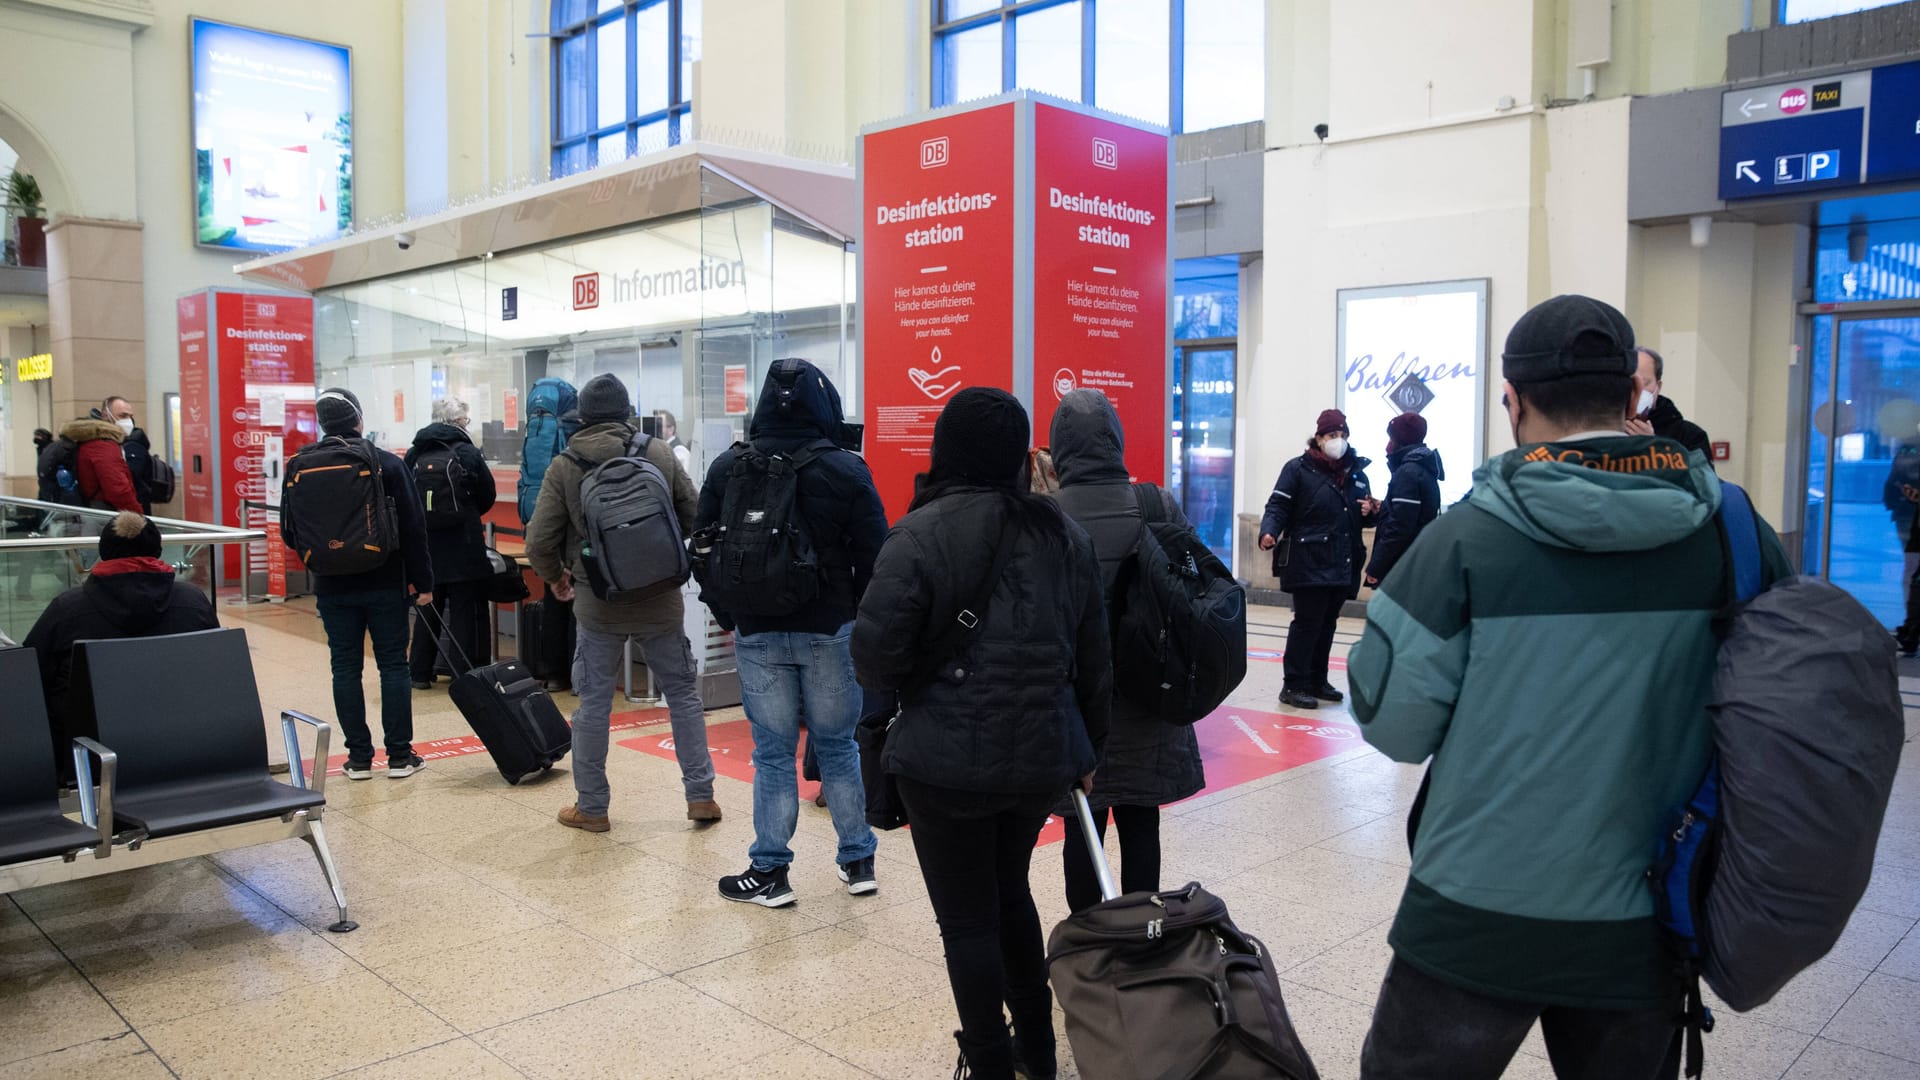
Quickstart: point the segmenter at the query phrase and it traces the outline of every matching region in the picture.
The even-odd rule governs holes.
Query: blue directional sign
[[[1866,177],[1868,183],[1920,178],[1920,63],[1908,63],[1875,69],[1872,73],[1871,109],[1868,127]]]
[[[1781,195],[1860,184],[1864,110],[1853,108],[1722,128],[1719,196],[1726,200]]]

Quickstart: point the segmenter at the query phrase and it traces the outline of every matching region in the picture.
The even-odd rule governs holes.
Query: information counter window
[[[598,374],[615,374],[626,385],[648,430],[676,441],[698,485],[714,457],[744,435],[760,381],[773,360],[791,355],[808,358],[840,383],[849,416],[857,418],[852,333],[853,261],[845,242],[710,171],[704,178],[701,210],[631,228],[318,292],[315,311],[318,382],[352,388],[363,404],[367,436],[399,454],[432,419],[434,402],[451,397],[467,405],[470,433],[496,472],[505,524],[510,521],[529,391],[539,379],[560,377],[577,388]]]

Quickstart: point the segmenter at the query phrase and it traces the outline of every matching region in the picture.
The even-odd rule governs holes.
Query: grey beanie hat
[[[600,374],[585,384],[578,394],[578,409],[581,421],[587,424],[621,421],[631,418],[633,414],[631,399],[623,383],[613,374]]]

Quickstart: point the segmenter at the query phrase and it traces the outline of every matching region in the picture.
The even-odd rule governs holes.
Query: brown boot
[[[565,826],[593,833],[604,833],[610,831],[610,818],[604,815],[596,817],[582,814],[576,805],[571,805],[562,809],[557,816],[557,820]]]
[[[687,803],[687,820],[703,823],[712,823],[722,820],[722,811],[717,802],[710,800]]]

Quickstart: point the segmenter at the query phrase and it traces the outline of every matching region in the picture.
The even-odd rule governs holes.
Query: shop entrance
[[[1233,502],[1237,344],[1230,341],[1183,342],[1175,348],[1173,358],[1171,487],[1202,541],[1224,561],[1231,560],[1235,516]]]
[[[1820,317],[1814,326],[1808,440],[1808,486],[1803,555],[1806,571],[1823,575],[1855,596],[1890,627],[1903,621],[1906,584],[1920,558],[1920,538],[1912,535],[1920,501],[1920,305],[1868,313]]]

